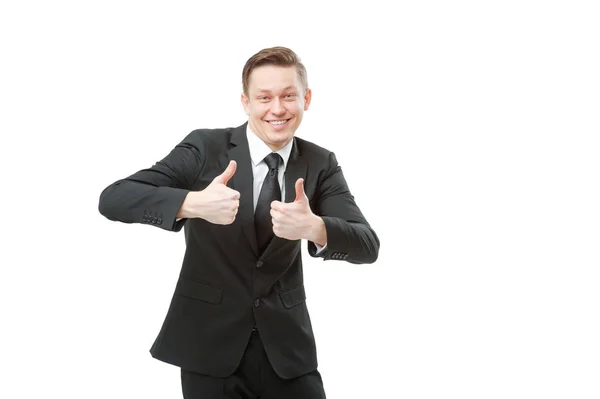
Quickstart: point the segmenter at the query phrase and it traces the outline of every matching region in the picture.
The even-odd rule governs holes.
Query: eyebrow
[[[266,89],[259,89],[258,92],[261,93],[271,93],[271,91]],[[285,91],[291,89],[295,89],[295,87],[291,85],[286,87],[282,90]]]

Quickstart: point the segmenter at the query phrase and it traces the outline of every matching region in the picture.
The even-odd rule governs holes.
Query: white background
[[[307,299],[315,331],[321,371],[329,399],[346,398],[600,398],[600,179],[599,113],[600,99],[599,14],[588,1],[339,2],[164,2],[100,1],[4,2],[0,9],[0,97],[2,257],[0,283],[0,398],[180,398],[179,368],[154,360],[148,352],[167,311],[184,252],[183,233],[174,234],[151,226],[112,223],[97,213],[98,197],[104,186],[158,162],[193,129],[241,125],[246,117],[239,102],[242,68],[248,57],[263,48],[281,44],[296,50],[307,67],[314,100],[297,135],[335,151],[357,203],[382,240],[379,260],[372,266],[310,259],[303,242]]]

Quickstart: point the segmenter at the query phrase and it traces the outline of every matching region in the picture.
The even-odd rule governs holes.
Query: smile
[[[279,126],[284,124],[288,122],[289,120],[290,119],[287,119],[283,120],[278,120],[266,121],[270,124],[275,126]]]

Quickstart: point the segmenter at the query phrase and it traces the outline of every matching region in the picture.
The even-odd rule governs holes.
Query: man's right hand
[[[228,225],[234,222],[239,206],[240,193],[226,186],[227,183],[235,173],[237,166],[236,162],[232,160],[224,172],[220,175],[214,178],[212,182],[202,191],[191,191],[186,197],[177,215],[178,218],[202,218],[214,224]]]

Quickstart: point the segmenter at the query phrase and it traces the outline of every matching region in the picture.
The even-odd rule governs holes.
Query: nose
[[[280,115],[284,113],[285,113],[285,108],[284,108],[282,103],[279,98],[275,98],[273,102],[272,103],[271,111],[273,114]]]

